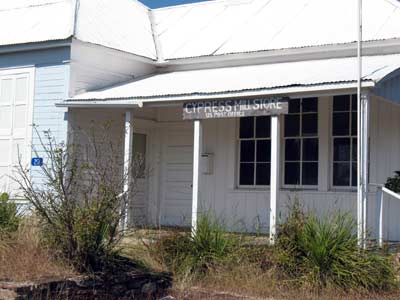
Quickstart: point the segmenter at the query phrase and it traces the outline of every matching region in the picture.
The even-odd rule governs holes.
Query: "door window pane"
[[[319,152],[318,139],[314,138],[310,139],[304,139],[303,142],[303,160],[306,161],[318,161]]]
[[[351,117],[352,115],[351,128],[351,135],[355,136],[356,135],[357,135],[358,128],[358,124],[357,120],[358,120],[357,112],[352,112]]]
[[[352,95],[352,111],[353,111],[357,112],[358,110],[357,101],[358,103],[358,96],[356,95]]]
[[[305,185],[317,185],[318,183],[318,163],[303,162],[302,170],[302,184]]]
[[[334,96],[333,101],[333,111],[350,111],[350,99],[349,95],[342,95],[340,96]]]
[[[270,164],[268,163],[257,163],[256,166],[256,185],[270,185]]]
[[[300,152],[301,140],[299,139],[286,139],[285,146],[285,160],[288,161],[299,161],[300,159]]]
[[[316,114],[304,114],[302,117],[302,135],[305,136],[313,136],[317,135],[318,131],[318,115]]]
[[[133,136],[133,166],[138,169],[138,174],[137,176],[142,179],[145,175],[146,155],[146,146],[147,138],[145,134],[134,133]]]
[[[300,162],[286,162],[285,165],[285,184],[290,185],[299,185],[300,183],[299,178],[300,180]]]
[[[318,98],[305,98],[307,99],[303,99],[302,104],[302,111],[303,113],[308,112],[313,112],[317,113],[318,111]]]
[[[285,115],[285,136],[288,137],[296,137],[300,135],[300,115]]]
[[[258,140],[257,143],[257,162],[270,162],[271,156],[271,144],[270,140]]]
[[[357,163],[352,163],[352,186],[357,186]]]
[[[256,118],[256,138],[269,138],[271,133],[271,120],[270,116],[261,116]]]
[[[253,140],[242,140],[244,141],[241,141],[240,162],[254,162],[255,158],[255,141]]]
[[[352,138],[352,161],[356,161],[358,160],[357,155],[357,138]]]
[[[345,112],[346,113],[334,113],[333,116],[333,135],[336,136],[349,135],[349,131],[350,117],[349,113]]]
[[[254,185],[254,164],[252,163],[241,163],[240,166],[240,185]]]
[[[245,117],[240,119],[240,138],[253,138],[254,136],[254,118],[252,117]]]
[[[350,163],[334,163],[333,172],[333,185],[336,186],[349,186],[350,182]]]
[[[299,99],[291,99],[289,102],[289,111],[290,115],[292,113],[300,113],[300,104],[301,100]]]
[[[348,138],[335,138],[334,141],[334,160],[335,162],[342,161],[350,161],[350,139]]]

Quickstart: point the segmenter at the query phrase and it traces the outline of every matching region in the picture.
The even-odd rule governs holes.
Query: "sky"
[[[203,2],[208,0],[139,0],[149,7],[152,8],[156,8],[168,6],[183,4],[198,2]]]

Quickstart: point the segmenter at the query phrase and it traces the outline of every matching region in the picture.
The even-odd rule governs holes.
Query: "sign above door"
[[[262,116],[271,115],[288,114],[288,98],[280,97],[270,97],[266,98],[246,99],[227,100],[201,101],[185,102],[183,105],[183,120],[194,120],[220,118],[233,118],[251,116]]]

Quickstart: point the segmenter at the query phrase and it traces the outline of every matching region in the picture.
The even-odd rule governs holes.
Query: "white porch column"
[[[358,122],[358,165],[357,171],[358,181],[357,197],[358,235],[360,246],[366,247],[365,243],[367,236],[368,197],[368,192],[369,188],[368,184],[369,148],[369,113],[370,97],[368,93],[362,93],[360,99],[358,99],[359,103]]]
[[[193,156],[193,173],[192,196],[192,233],[194,233],[197,229],[198,207],[200,191],[199,192],[200,170],[200,163],[202,147],[202,122],[199,120],[194,120],[194,133]]]
[[[123,189],[124,209],[123,216],[123,227],[124,231],[128,226],[129,214],[129,209],[128,205],[129,197],[129,190],[132,178],[131,179],[132,171],[131,173],[132,164],[133,142],[133,136],[132,111],[125,111],[125,124],[124,147],[124,167],[123,180],[124,180]]]
[[[280,168],[280,117],[277,115],[271,117],[271,163],[270,186],[270,240],[271,244],[274,244],[275,240],[277,219],[276,221],[277,213],[277,203],[279,199],[279,190]]]

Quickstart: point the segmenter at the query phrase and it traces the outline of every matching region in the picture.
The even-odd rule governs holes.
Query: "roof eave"
[[[32,51],[39,50],[56,48],[65,47],[69,47],[71,44],[72,40],[72,36],[64,39],[51,40],[36,42],[19,44],[9,45],[4,45],[0,46],[0,54],[12,53],[28,51]]]
[[[303,97],[329,95],[334,95],[338,93],[353,93],[357,88],[357,81],[352,82],[328,83],[303,86],[294,86],[243,91],[210,93],[197,93],[181,95],[151,96],[153,97],[131,97],[121,98],[99,99],[83,99],[75,98],[63,101],[56,104],[57,107],[80,108],[110,107],[119,108],[133,107],[174,105],[176,103],[180,103],[184,101],[198,101],[211,99],[216,100],[220,99],[235,98],[254,97],[278,95],[284,95],[294,99],[300,95]],[[375,87],[375,82],[371,80],[363,81],[363,89],[369,89]]]

